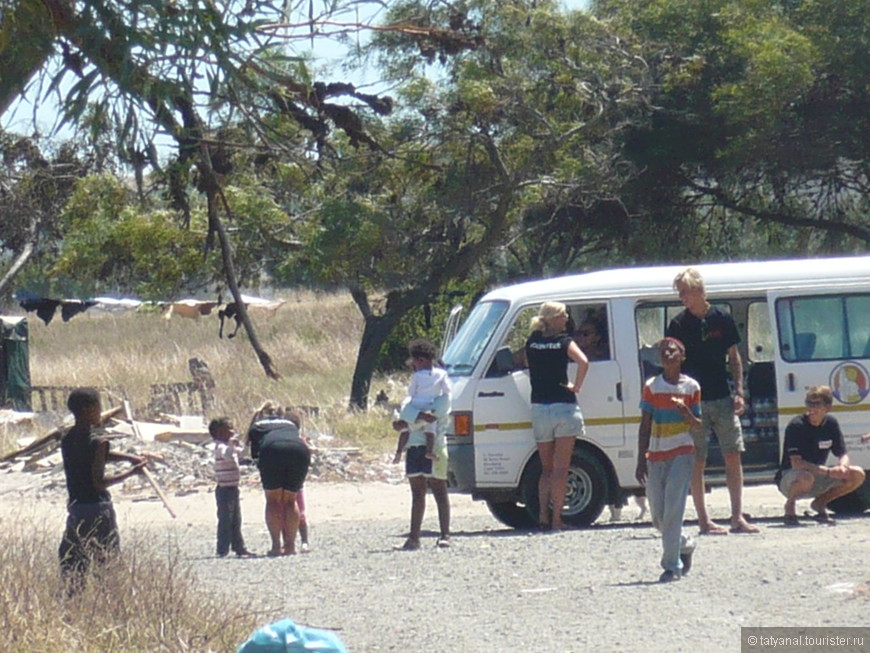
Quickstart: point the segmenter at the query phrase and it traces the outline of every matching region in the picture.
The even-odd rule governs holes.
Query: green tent
[[[28,338],[28,325],[25,317],[12,317],[0,316],[0,408],[11,408],[17,411],[31,411],[31,385],[29,363]]]

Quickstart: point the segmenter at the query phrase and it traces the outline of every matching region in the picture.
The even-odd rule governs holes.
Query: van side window
[[[662,371],[659,353],[656,345],[664,336],[670,321],[685,309],[683,305],[675,302],[665,304],[640,304],[635,311],[638,340],[638,356],[642,379],[646,379]],[[718,302],[713,304],[717,308],[726,313],[732,314],[731,304]]]
[[[861,358],[870,358],[870,296],[857,294],[777,299],[776,311],[782,359],[791,362]]]
[[[642,381],[661,372],[661,363],[659,353],[656,344],[663,337],[668,324],[673,317],[681,310],[683,306],[643,305],[636,308],[636,318],[638,341],[638,353]]]
[[[746,332],[748,358],[752,362],[769,362],[774,360],[774,350],[773,335],[770,322],[769,305],[764,301],[753,301],[748,306],[747,310],[748,324]]]
[[[513,355],[515,369],[524,369],[528,367],[525,356],[525,343],[531,331],[530,325],[532,319],[538,312],[539,304],[535,304],[524,308],[518,313],[511,326],[500,345],[499,348],[508,347]]]

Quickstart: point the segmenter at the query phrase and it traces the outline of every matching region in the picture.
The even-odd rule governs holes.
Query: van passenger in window
[[[563,528],[562,517],[569,469],[576,437],[584,434],[584,421],[575,397],[582,387],[588,368],[588,360],[566,329],[569,317],[565,304],[557,302],[547,302],[542,304],[537,315],[531,321],[532,332],[526,342],[525,348],[529,369],[531,392],[531,409],[533,429],[542,469],[538,487],[539,521],[541,528],[558,530]],[[573,382],[568,382],[567,367],[571,360],[578,365]]]
[[[782,494],[786,497],[784,521],[786,526],[800,526],[796,512],[796,500],[803,498],[814,498],[810,506],[815,513],[805,513],[820,523],[833,524],[827,512],[827,506],[831,501],[856,489],[864,482],[865,472],[859,467],[851,465],[845,446],[843,435],[837,420],[828,414],[834,401],[830,387],[823,385],[811,387],[807,392],[805,400],[806,414],[794,418],[786,428],[781,465],[775,479]],[[830,466],[826,465],[830,453],[837,457],[837,464]]]
[[[606,319],[600,316],[591,314],[581,322],[574,334],[574,339],[587,358],[590,362],[610,359],[607,324]]]
[[[745,450],[739,416],[744,412],[743,373],[741,358],[737,347],[740,337],[732,316],[714,307],[707,301],[703,279],[697,270],[688,268],[675,276],[674,286],[685,309],[672,320],[666,331],[667,336],[676,338],[684,343],[686,350],[685,373],[698,381],[701,385],[703,427],[695,438],[696,458],[691,488],[701,534],[717,535],[727,533],[724,529],[713,522],[707,513],[704,494],[704,474],[708,449],[707,444],[711,432],[717,436],[724,459],[727,485],[731,504],[731,533],[758,533],[758,528],[748,523],[742,514],[742,494],[743,478],[741,453]],[[729,370],[733,385],[733,395],[728,383]],[[726,354],[730,371],[725,365]]]

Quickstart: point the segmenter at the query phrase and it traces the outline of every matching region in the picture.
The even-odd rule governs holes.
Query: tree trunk
[[[406,311],[387,310],[382,316],[368,315],[365,319],[364,331],[361,340],[352,381],[350,403],[350,409],[366,410],[371,380],[375,369],[380,351],[395,326]]]

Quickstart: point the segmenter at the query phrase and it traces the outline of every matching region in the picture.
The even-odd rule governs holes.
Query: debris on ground
[[[178,496],[212,489],[214,485],[213,462],[214,443],[201,419],[198,425],[186,424],[187,428],[173,424],[123,420],[114,415],[104,419],[104,426],[95,430],[96,434],[110,439],[112,450],[150,458],[149,470],[166,494]],[[330,482],[344,481],[397,483],[403,479],[401,466],[391,464],[391,456],[371,456],[352,446],[342,446],[330,435],[309,433],[312,455],[308,480]],[[22,474],[21,487],[48,493],[65,492],[65,479],[59,444],[66,427],[58,427],[39,438],[33,438],[28,442],[20,440],[21,448],[0,459],[0,474]],[[129,495],[153,495],[153,490],[147,479],[136,474],[114,488],[114,492]],[[248,456],[241,459],[242,485],[259,486],[259,473],[253,461]],[[16,491],[14,485],[7,476],[0,494]]]

